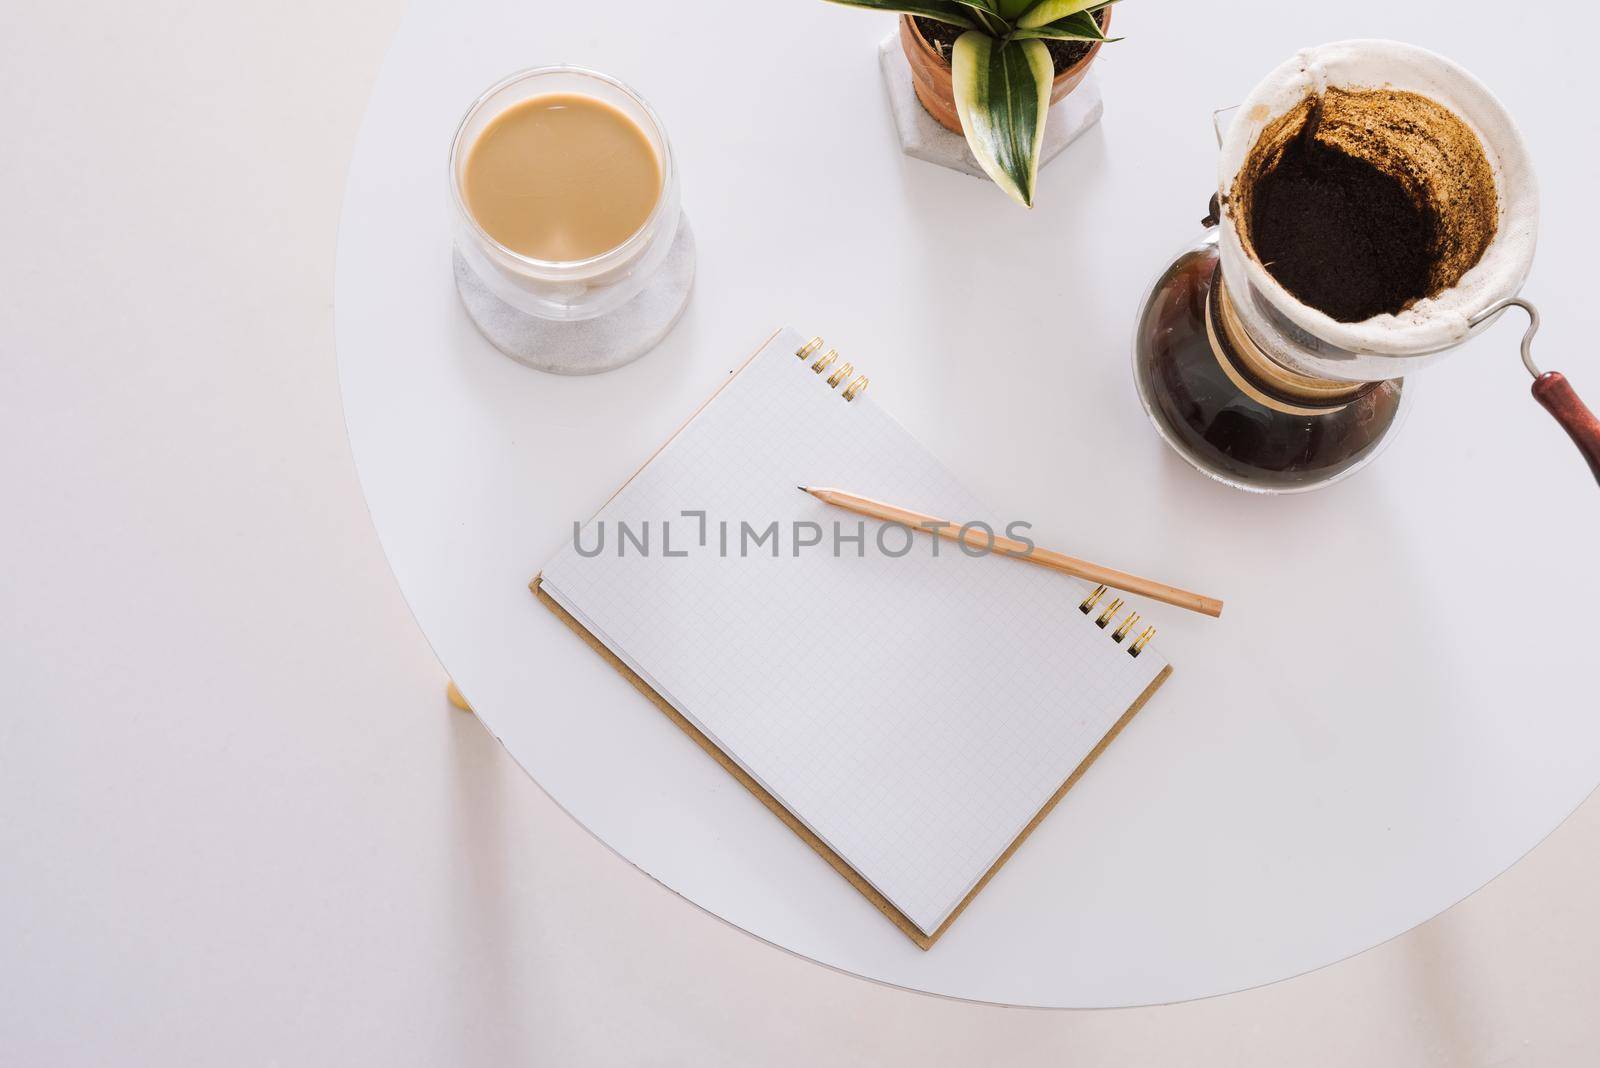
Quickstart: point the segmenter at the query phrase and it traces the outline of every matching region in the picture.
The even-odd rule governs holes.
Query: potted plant
[[[1106,36],[1112,0],[829,0],[844,5],[901,13],[900,39],[912,69],[916,95],[935,120],[964,136],[973,154],[986,173],[1013,198],[1031,207],[1048,108],[1081,83]]]

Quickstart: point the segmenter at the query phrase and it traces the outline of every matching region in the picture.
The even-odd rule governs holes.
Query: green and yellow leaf
[[[1084,41],[1109,41],[1114,39],[1107,38],[1091,14],[1085,12],[1081,12],[1044,26],[1029,28],[1020,28],[1012,32],[1012,36],[1017,39],[1046,39]]]
[[[954,94],[958,113],[969,146],[983,169],[1005,192],[1024,205],[1031,206],[1054,71],[1047,47],[1039,40],[1000,41],[983,32],[970,31],[959,36],[952,51]]]
[[[1038,0],[1016,20],[1016,27],[1023,29],[1032,29],[1042,27],[1072,15],[1091,12],[1107,6],[1117,0]]]

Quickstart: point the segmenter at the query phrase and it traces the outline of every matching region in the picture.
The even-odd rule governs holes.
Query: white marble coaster
[[[632,362],[656,346],[672,329],[689,300],[695,269],[695,241],[686,215],[652,285],[618,309],[591,319],[567,321],[538,318],[511,306],[490,291],[468,267],[459,252],[454,253],[454,276],[461,301],[480,332],[503,353],[535,369],[556,374],[585,375],[608,371]]]
[[[903,151],[909,156],[979,177],[987,177],[967,146],[964,137],[943,127],[925,109],[915,95],[910,67],[897,33],[893,33],[879,45],[880,63]],[[1076,139],[1100,120],[1103,112],[1103,101],[1096,71],[1092,68],[1077,88],[1049,110],[1041,153],[1040,167],[1046,165]]]

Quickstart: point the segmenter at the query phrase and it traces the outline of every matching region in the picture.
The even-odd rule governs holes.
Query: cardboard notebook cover
[[[528,584],[538,600],[640,692],[880,911],[924,951],[930,949],[1078,780],[1170,676],[1173,668],[1166,666],[1125,711],[932,934],[926,934],[840,856],[581,623],[541,588],[542,574]],[[731,381],[777,334],[775,330],[727,380]],[[726,385],[726,380],[672,436],[682,431]]]

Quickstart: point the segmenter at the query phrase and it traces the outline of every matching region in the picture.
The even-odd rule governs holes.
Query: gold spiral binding
[[[837,389],[844,382],[850,382],[841,392],[846,401],[852,401],[868,387],[869,379],[863,375],[850,379],[856,370],[853,364],[839,360],[839,350],[830,348],[822,355],[810,363],[811,369],[821,377],[826,370],[833,369],[826,379],[829,388]],[[803,361],[808,361],[823,348],[825,342],[821,336],[814,336],[796,351],[796,356]]]
[[[1138,622],[1141,617],[1137,612],[1131,612],[1127,618],[1117,628],[1112,635],[1113,640],[1119,644],[1123,642],[1133,627]]]
[[[1115,643],[1122,644],[1142,618],[1138,612],[1130,611],[1129,615],[1113,630],[1110,636]],[[1102,599],[1110,592],[1108,587],[1102,584],[1097,586],[1079,605],[1079,610],[1086,615],[1090,615]],[[1094,620],[1098,628],[1105,629],[1124,605],[1122,598],[1114,598]],[[1155,626],[1147,626],[1127,649],[1130,655],[1137,657],[1156,633]]]

